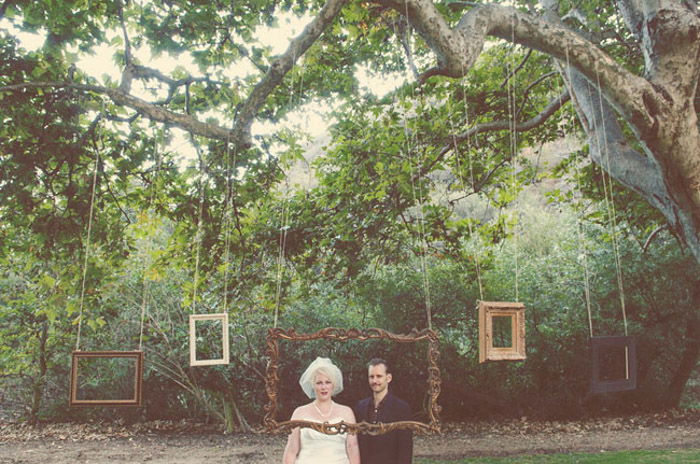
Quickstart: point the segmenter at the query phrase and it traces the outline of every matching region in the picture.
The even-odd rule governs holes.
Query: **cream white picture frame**
[[[229,349],[229,338],[228,313],[216,313],[214,314],[191,314],[189,317],[189,340],[190,366],[201,366],[222,365],[229,364],[230,360]],[[217,321],[221,321],[221,329],[222,357],[213,359],[197,359],[197,348],[196,323],[204,321]]]

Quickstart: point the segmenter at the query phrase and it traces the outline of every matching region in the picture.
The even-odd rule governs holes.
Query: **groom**
[[[388,386],[392,379],[392,375],[389,366],[385,360],[378,358],[374,358],[368,364],[368,375],[369,385],[372,391],[372,397],[366,398],[358,402],[354,410],[358,422],[383,423],[412,420],[410,408],[406,402],[389,393]],[[395,430],[385,434],[379,435],[360,434],[358,438],[362,464],[412,464],[412,430]]]

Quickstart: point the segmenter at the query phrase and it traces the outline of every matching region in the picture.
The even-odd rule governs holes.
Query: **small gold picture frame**
[[[72,356],[69,407],[98,406],[135,406],[140,407],[142,403],[144,351],[73,351]],[[114,375],[116,364],[125,361],[132,361],[127,366],[127,373],[115,382]],[[106,384],[99,382],[102,373],[109,374]],[[89,367],[84,364],[92,362],[93,365]],[[101,363],[105,366],[100,366],[97,362]]]
[[[410,430],[424,434],[440,432],[439,417],[440,407],[437,402],[441,387],[440,373],[437,363],[439,357],[438,338],[435,332],[429,329],[420,330],[414,329],[409,334],[395,334],[378,328],[358,329],[325,328],[314,333],[300,334],[293,329],[272,328],[268,330],[267,345],[268,364],[266,375],[266,390],[270,401],[265,408],[264,426],[271,432],[282,432],[298,427],[308,427],[322,433],[332,435],[342,433],[380,435],[395,430]],[[279,374],[279,340],[298,341],[307,341],[321,339],[344,341],[352,340],[385,339],[400,343],[414,343],[420,341],[428,341],[427,357],[428,361],[428,408],[429,423],[413,421],[404,421],[371,424],[366,422],[351,424],[343,422],[332,424],[298,420],[278,422],[276,416],[278,408]]]
[[[479,363],[490,361],[518,361],[526,359],[525,338],[525,308],[522,303],[511,302],[478,301],[479,319]]]
[[[189,316],[189,332],[190,366],[201,366],[222,365],[229,364],[230,360],[229,349],[229,338],[228,313],[217,313],[215,314],[205,314],[195,315],[193,314]],[[208,322],[210,321],[219,321],[221,324],[221,357],[216,358],[200,359],[197,356],[197,342],[198,338],[197,333],[197,322]]]

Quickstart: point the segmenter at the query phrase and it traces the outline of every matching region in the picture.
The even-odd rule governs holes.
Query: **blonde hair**
[[[310,399],[314,399],[316,396],[313,386],[317,375],[320,373],[328,377],[331,381],[333,385],[332,395],[334,396],[343,391],[343,379],[341,370],[328,358],[318,357],[306,368],[299,381],[300,386],[304,392]]]

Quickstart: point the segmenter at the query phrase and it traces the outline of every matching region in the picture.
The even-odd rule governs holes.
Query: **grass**
[[[494,458],[488,457],[442,460],[428,459],[414,459],[414,464],[540,464],[620,464],[624,463],[643,464],[658,464],[671,463],[675,464],[700,463],[700,449],[683,449],[681,450],[644,450],[609,452],[603,452],[592,454],[579,453],[567,454],[532,455]]]

